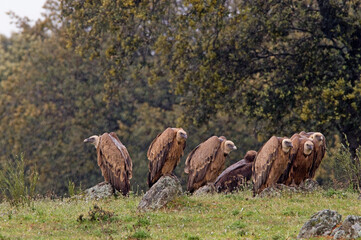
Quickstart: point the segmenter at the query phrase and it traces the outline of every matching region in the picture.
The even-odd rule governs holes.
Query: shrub
[[[20,156],[16,155],[15,157],[4,163],[0,172],[0,192],[3,198],[4,198],[13,206],[23,205],[25,204],[30,205],[35,195],[36,186],[38,181],[38,173],[35,168],[31,169],[26,167],[26,165],[23,154],[20,154]]]
[[[354,189],[361,190],[360,186],[361,184],[361,167],[360,163],[361,153],[361,148],[356,149],[356,156],[352,158],[352,154],[349,150],[349,145],[346,140],[346,147],[343,143],[338,151],[333,155],[334,161],[335,177],[340,180],[346,182]]]

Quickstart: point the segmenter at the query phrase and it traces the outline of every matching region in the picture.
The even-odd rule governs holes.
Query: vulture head
[[[185,142],[187,138],[187,136],[186,132],[182,129],[178,131],[176,135],[176,138],[178,142]]]
[[[96,135],[94,135],[84,140],[84,143],[90,143],[94,145],[96,149],[98,147],[99,143],[99,141],[100,137]]]
[[[237,148],[233,142],[229,140],[227,140],[223,143],[225,144],[224,151],[225,154],[229,154],[232,150],[236,150]]]
[[[311,141],[306,141],[304,144],[304,154],[306,155],[310,155],[313,149],[314,145]]]
[[[248,151],[247,152],[245,155],[244,158],[247,162],[253,162],[255,160],[257,153],[256,151],[252,150]]]
[[[313,133],[310,137],[310,139],[318,141],[320,144],[321,145],[323,145],[324,138],[322,134],[320,132],[317,132]]]
[[[291,148],[293,147],[292,143],[290,139],[283,139],[282,142],[282,150],[286,153],[288,153]]]

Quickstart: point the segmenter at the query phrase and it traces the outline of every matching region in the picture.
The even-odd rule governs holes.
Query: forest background
[[[95,149],[82,141],[89,136],[114,131],[126,146],[133,160],[133,178],[131,182],[133,191],[146,190],[146,177],[148,170],[147,149],[152,140],[167,127],[183,127],[188,134],[186,153],[175,172],[185,184],[186,177],[183,171],[185,158],[194,147],[212,135],[225,136],[236,144],[238,150],[229,155],[227,166],[241,159],[247,150],[257,150],[271,135],[291,137],[296,131],[320,131],[327,137],[328,153],[317,173],[317,180],[326,186],[360,186],[360,165],[357,149],[361,143],[361,2],[336,0],[279,1],[215,0],[155,0],[149,1],[133,0],[48,0],[44,7],[44,17],[32,26],[27,19],[14,16],[20,30],[9,37],[0,36],[0,163],[16,161],[15,156],[24,153],[28,170],[36,168],[39,173],[38,189],[40,193],[53,192],[63,194],[68,191],[69,181],[85,189],[103,180],[97,164]],[[338,153],[346,150],[356,170],[349,178]]]

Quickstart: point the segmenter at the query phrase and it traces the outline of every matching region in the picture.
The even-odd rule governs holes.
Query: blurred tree
[[[311,1],[276,1],[183,1],[186,11],[174,16],[176,25],[166,34],[161,35],[156,43],[156,48],[162,59],[161,68],[166,67],[170,72],[170,79],[177,83],[177,92],[183,96],[182,101],[187,110],[184,116],[186,120],[199,124],[206,121],[217,112],[225,110],[238,116],[245,116],[255,120],[255,128],[261,140],[273,134],[290,135],[296,131],[304,130],[322,131],[327,135],[336,127],[340,134],[345,133],[350,143],[350,150],[354,155],[356,147],[361,144],[360,111],[361,104],[360,85],[360,66],[361,27],[359,21],[361,13],[360,3],[356,1],[327,0]]]

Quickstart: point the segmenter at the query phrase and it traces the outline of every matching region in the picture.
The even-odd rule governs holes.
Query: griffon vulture
[[[307,133],[303,131],[299,133],[301,136],[305,136],[313,140],[314,145],[314,149],[315,153],[314,156],[314,160],[313,164],[309,173],[309,178],[314,178],[316,170],[317,170],[321,163],[323,158],[324,158],[326,151],[326,140],[323,134],[319,132],[309,132]]]
[[[253,189],[253,195],[259,194],[262,190],[266,188],[271,186],[277,182],[282,174],[286,169],[289,162],[292,145],[291,139],[278,137],[273,136],[262,146],[258,153],[253,165],[252,174],[252,179],[254,184]]]
[[[94,145],[97,151],[97,161],[100,168],[105,181],[110,183],[113,187],[115,189],[121,192],[124,196],[127,195],[130,189],[130,180],[132,177],[132,161],[128,152],[125,146],[123,145],[114,132],[109,133],[111,134],[105,133],[100,136],[95,135],[88,138],[83,141],[86,143],[90,143]]]
[[[224,168],[225,160],[228,154],[233,150],[237,149],[234,143],[228,140],[223,136],[222,137],[212,136],[207,140],[199,145],[194,149],[190,152],[186,160],[185,168],[184,172],[188,174],[188,179],[187,190],[192,193],[199,188],[206,184],[214,181]]]
[[[309,173],[313,164],[314,160],[314,144],[312,140],[298,134],[294,134],[291,138],[293,147],[291,151],[290,162],[287,167],[287,168],[279,179],[278,183],[282,183],[288,185],[299,185],[305,180],[309,177]]]
[[[185,131],[181,128],[168,128],[157,136],[152,142],[148,150],[147,155],[149,162],[148,186],[150,187],[158,181],[161,176],[167,175],[171,175],[183,155],[184,148],[186,147],[186,143],[187,135]]]
[[[251,179],[252,175],[252,165],[257,154],[257,152],[253,150],[249,150],[246,154],[243,159],[225,169],[217,178],[215,182],[215,187],[218,192],[231,192],[238,189],[241,185]]]

